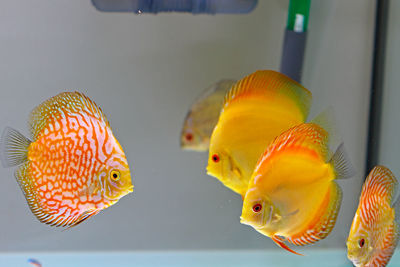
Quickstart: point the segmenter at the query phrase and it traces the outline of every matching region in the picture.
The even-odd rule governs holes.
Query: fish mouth
[[[112,196],[107,196],[105,193],[104,196],[107,200],[114,202],[117,201],[123,197],[133,192],[133,190],[134,186],[132,185],[130,186],[125,190],[124,191],[124,192],[114,197]]]
[[[125,194],[122,195],[121,197],[122,197],[128,194],[133,192],[134,186],[132,185],[130,186],[125,190]]]
[[[349,260],[356,266],[360,266],[361,265],[361,261],[354,256],[355,255],[348,254],[350,255],[347,255]]]
[[[240,219],[240,223],[244,225],[250,226],[251,227],[257,231],[259,231],[259,232],[264,230],[266,227],[254,225],[250,222],[249,221],[244,219],[241,216]]]
[[[211,171],[210,171],[208,167],[207,166],[206,171],[207,175],[217,178],[215,174]]]
[[[246,225],[251,226],[251,227],[255,228],[251,223],[251,222],[245,219],[241,216],[240,219],[240,223]]]
[[[350,262],[351,260],[353,264],[358,267],[359,266],[361,265],[361,261],[354,259],[350,259]]]
[[[242,218],[244,217],[240,217],[240,223],[246,225],[250,225],[248,221],[244,219]]]

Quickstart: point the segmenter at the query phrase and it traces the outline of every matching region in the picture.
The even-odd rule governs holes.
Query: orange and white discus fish
[[[356,267],[382,267],[386,266],[393,254],[398,242],[399,232],[398,218],[399,216],[399,203],[393,201],[397,191],[398,181],[390,170],[383,166],[376,166],[369,174],[363,186],[358,207],[351,227],[347,242],[348,257]]]
[[[108,121],[99,107],[86,96],[78,92],[65,92],[49,99],[41,104],[31,112],[29,122],[33,142],[12,128],[5,128],[0,143],[0,151],[2,164],[6,167],[19,166],[15,173],[15,177],[23,192],[31,210],[41,222],[54,226],[71,227],[80,223],[104,209],[116,203],[120,198],[133,191],[133,187],[128,163],[122,148],[114,136]]]
[[[343,144],[339,146],[335,154],[331,158],[328,146],[329,133],[316,123],[303,123],[284,132],[271,143],[259,160],[251,178],[244,200],[241,218],[241,223],[249,225],[259,232],[269,237],[279,246],[293,253],[298,254],[286,245],[283,238],[295,245],[304,245],[316,242],[327,237],[335,225],[337,216],[341,203],[341,190],[335,179],[350,177],[353,173],[352,168],[345,156]]]

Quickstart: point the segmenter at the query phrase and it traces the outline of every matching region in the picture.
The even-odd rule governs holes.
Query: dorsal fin
[[[250,95],[268,96],[272,99],[275,97],[285,97],[291,99],[299,108],[302,113],[305,121],[308,115],[312,96],[310,91],[309,91],[300,84],[286,76],[278,72],[270,70],[259,70],[245,77],[237,82],[226,95],[224,101],[224,108],[228,107],[230,103],[240,98]]]
[[[230,89],[234,86],[237,81],[236,80],[228,79],[222,79],[224,80],[220,80],[214,84],[213,84],[205,89],[195,100],[193,104],[191,109],[194,109],[195,105],[198,103],[203,101],[213,94],[221,94],[221,105],[222,107],[222,102],[225,96]]]
[[[319,208],[319,212],[307,226],[298,233],[294,235],[286,238],[290,243],[301,246],[314,243],[327,237],[330,233],[335,225],[338,213],[341,205],[342,193],[340,187],[333,181],[326,196],[324,201]]]
[[[93,116],[100,120],[104,121],[107,126],[109,126],[108,120],[99,107],[95,103],[82,93],[76,92],[63,92],[45,101],[33,110],[30,115],[29,122],[32,138],[35,140],[51,119],[57,119],[64,115],[70,114],[83,113]]]
[[[316,124],[312,123],[304,123],[291,128],[275,138],[275,139],[267,148],[263,154],[259,159],[255,171],[257,171],[262,166],[262,162],[264,161],[275,153],[288,149],[303,147],[304,148],[308,148],[318,153],[324,160],[328,152],[327,144],[328,138],[328,134],[323,128]]]
[[[394,202],[394,198],[397,192],[398,182],[394,175],[387,167],[378,165],[374,167],[368,175],[362,189],[361,197],[370,197],[374,194],[379,194],[380,197],[388,198],[387,199],[393,207]]]

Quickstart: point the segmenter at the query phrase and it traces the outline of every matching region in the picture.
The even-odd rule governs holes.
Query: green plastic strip
[[[310,4],[311,0],[290,0],[289,7],[288,17],[287,28],[290,30],[297,32],[306,32],[307,30],[309,14]]]

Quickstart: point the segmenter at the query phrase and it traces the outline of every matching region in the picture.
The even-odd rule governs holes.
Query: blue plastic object
[[[280,72],[286,75],[296,81],[301,83],[304,55],[305,50],[307,33],[305,32],[296,32],[292,30],[286,29],[285,31],[283,48],[282,52]]]
[[[280,71],[284,74],[300,83],[302,74],[303,62],[307,36],[307,30],[308,22],[311,0],[290,0],[288,15],[288,22],[285,34],[282,54]]]
[[[92,4],[100,11],[109,12],[133,12],[137,14],[148,13],[156,14],[160,12],[188,12],[194,14],[240,14],[251,12],[257,4],[258,0],[92,0]]]

